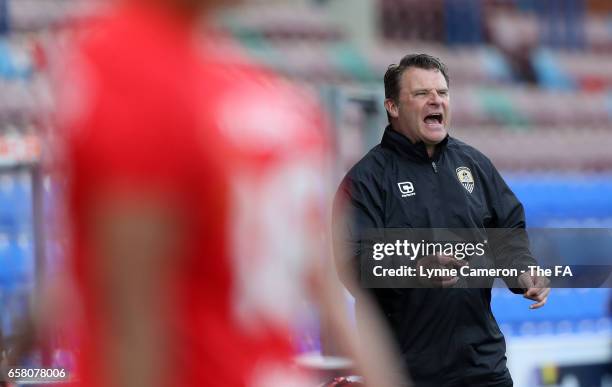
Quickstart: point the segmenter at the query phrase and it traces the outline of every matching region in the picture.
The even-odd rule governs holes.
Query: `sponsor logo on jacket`
[[[402,198],[412,196],[413,196],[417,193],[414,192],[415,190],[412,182],[406,181],[408,182],[401,182],[397,183],[401,194],[402,194]]]

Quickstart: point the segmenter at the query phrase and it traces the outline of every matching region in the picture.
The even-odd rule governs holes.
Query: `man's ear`
[[[389,115],[393,118],[398,118],[399,114],[397,104],[391,98],[387,98],[384,102],[385,109],[386,109]]]

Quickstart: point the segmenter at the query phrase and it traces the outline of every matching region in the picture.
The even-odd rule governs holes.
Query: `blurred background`
[[[525,206],[530,227],[612,228],[612,0],[254,0],[218,14],[216,22],[229,31],[248,54],[256,61],[317,92],[330,117],[335,154],[333,187],[364,153],[379,142],[386,123],[382,77],[388,65],[397,62],[407,53],[425,52],[439,57],[449,67],[451,82],[452,135],[478,148],[491,158]],[[0,0],[0,348],[6,354],[21,330],[41,280],[57,271],[65,242],[48,220],[56,216],[58,187],[46,175],[39,162],[52,156],[48,143],[53,141],[53,128],[48,119],[53,103],[49,75],[54,57],[61,54],[69,28],[91,16],[104,2],[76,0]],[[612,386],[610,298],[609,289],[554,289],[546,308],[535,311],[528,310],[528,302],[504,289],[494,289],[493,310],[507,339],[509,366],[517,386]],[[304,352],[325,350],[327,341],[315,315],[303,317],[297,346]],[[49,351],[31,361],[69,367],[71,353],[52,343]]]

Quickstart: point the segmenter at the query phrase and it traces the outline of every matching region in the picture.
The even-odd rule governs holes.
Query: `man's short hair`
[[[421,68],[427,70],[437,70],[441,72],[446,81],[447,85],[449,85],[449,79],[446,65],[439,59],[427,54],[409,54],[402,58],[399,64],[391,64],[388,68],[384,76],[385,98],[398,101],[400,92],[400,85],[401,77],[405,70],[411,67]]]

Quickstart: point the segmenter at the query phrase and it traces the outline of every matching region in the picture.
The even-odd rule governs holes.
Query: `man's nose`
[[[428,103],[432,105],[438,105],[442,104],[442,98],[436,91],[432,91],[430,94],[430,97]]]

